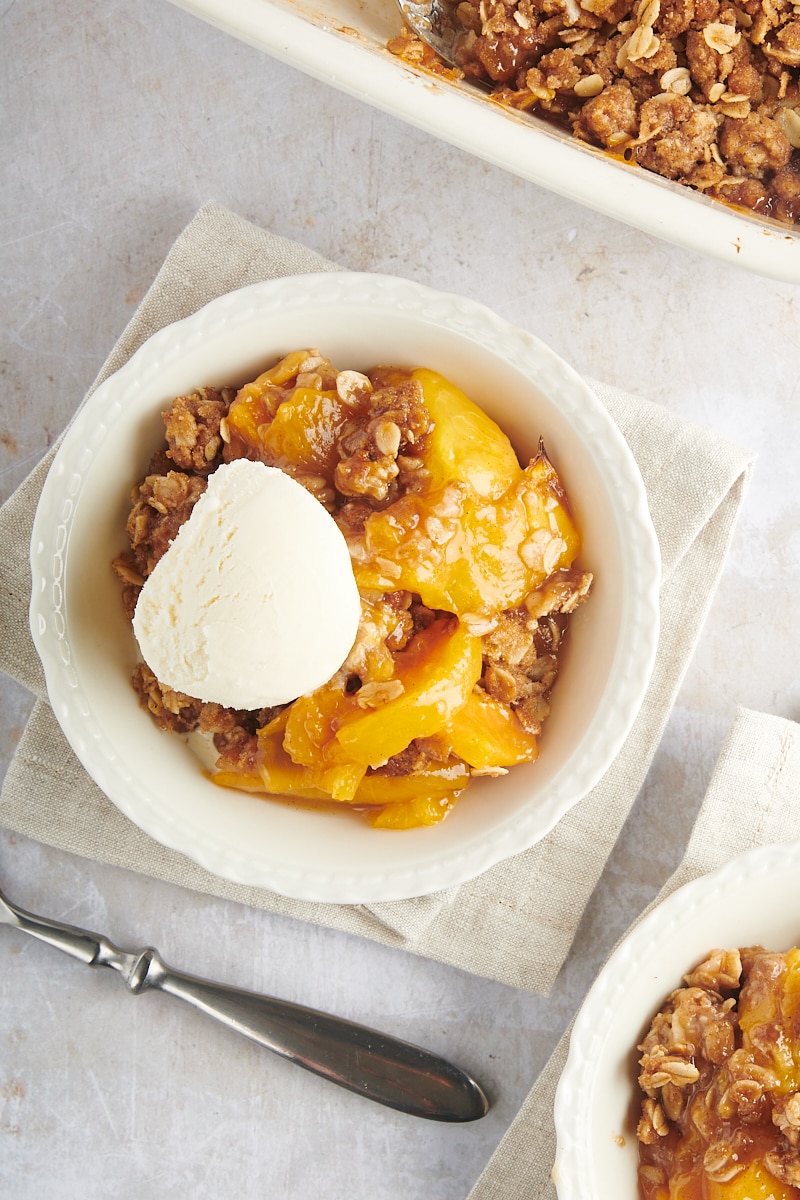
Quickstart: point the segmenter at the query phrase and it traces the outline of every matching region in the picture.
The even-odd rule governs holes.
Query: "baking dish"
[[[734,209],[577,141],[537,118],[502,108],[468,85],[434,77],[414,70],[388,51],[385,44],[401,30],[401,20],[393,0],[172,0],[177,6],[298,69],[512,173],[652,235],[785,283],[800,281],[800,233],[789,226]]]

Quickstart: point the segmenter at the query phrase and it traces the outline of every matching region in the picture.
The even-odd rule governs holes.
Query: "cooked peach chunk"
[[[342,721],[335,733],[336,740],[349,760],[379,766],[408,746],[412,741],[438,732],[465,702],[481,674],[482,666],[481,640],[452,618],[436,619],[429,627],[418,633],[397,661],[395,681],[401,685],[399,693],[374,709],[363,711]]]
[[[469,773],[463,764],[454,762],[437,770],[427,770],[404,776],[388,776],[380,774],[369,774],[365,776],[357,792],[355,803],[371,806],[364,814],[370,824],[378,828],[403,829],[439,823],[448,814],[460,793],[469,781]]]
[[[453,754],[476,769],[513,766],[522,762],[535,760],[538,755],[538,745],[536,737],[525,729],[512,709],[484,692],[474,691],[463,706],[455,713],[442,731],[432,739],[440,750]]]
[[[364,551],[353,564],[360,589],[386,590],[402,588],[419,594],[426,605],[464,615],[469,613],[488,614],[516,607],[550,575],[571,565],[578,553],[581,543],[557,475],[542,449],[524,470],[517,465],[514,478],[503,494],[493,500],[479,496],[466,481],[450,484],[437,493],[407,494],[386,509],[373,513],[364,524]]]
[[[229,410],[227,417],[228,432],[239,456],[257,457],[261,441],[259,431],[269,424],[286,394],[281,387],[293,380],[303,364],[313,352],[305,349],[288,354],[274,366],[240,388]]]
[[[753,1162],[743,1172],[727,1182],[706,1181],[706,1200],[796,1200],[798,1190],[795,1186],[782,1184],[758,1162]],[[680,1187],[674,1194],[677,1200],[693,1200],[697,1193],[694,1182],[690,1181],[692,1191]],[[673,1193],[665,1193],[666,1200],[671,1200]]]
[[[345,763],[328,766],[319,761],[311,766],[294,762],[287,753],[284,746],[284,739],[289,710],[285,710],[259,733],[260,767],[265,787],[271,793],[293,792],[300,790],[317,789],[327,797],[336,801],[351,802],[366,771],[366,766],[355,763]]]
[[[374,828],[397,829],[406,829],[436,824],[442,821],[452,808],[458,793],[451,793],[440,797],[422,794],[413,799],[389,804],[383,808],[366,814],[366,819]]]
[[[337,444],[346,423],[353,418],[353,406],[341,400],[336,391],[320,391],[310,388],[296,388],[291,397],[281,404],[268,427],[262,432],[261,441],[262,450],[271,464],[311,471],[324,477],[329,484],[333,483],[335,469],[339,459]]]
[[[477,496],[493,500],[504,494],[519,472],[518,459],[509,438],[490,417],[451,382],[436,372],[426,369],[416,369],[411,376],[421,383],[426,407],[433,421],[433,428],[427,436],[422,458],[429,475],[429,492],[437,492],[451,482],[466,482]]]
[[[405,775],[387,775],[379,772],[365,774],[357,792],[357,803],[371,806],[404,803],[422,797],[434,799],[457,794],[469,783],[469,773],[464,764],[453,759],[439,767],[424,770]]]
[[[337,680],[294,702],[289,711],[282,745],[293,762],[313,766],[322,764],[326,767],[355,763],[377,767],[404,749],[416,738],[428,736],[440,730],[454,711],[464,703],[482,672],[481,642],[451,617],[438,619],[416,635],[396,661],[395,677],[389,682],[382,701],[379,694],[367,704],[359,703],[358,692],[349,694]]]

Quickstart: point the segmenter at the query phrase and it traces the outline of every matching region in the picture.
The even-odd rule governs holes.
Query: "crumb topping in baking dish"
[[[464,32],[456,44],[457,76],[489,87],[491,101],[553,121],[582,141],[723,202],[792,224],[800,220],[800,4],[795,0],[746,0],[738,5],[721,0],[521,0],[443,0]],[[422,69],[435,69],[436,55],[406,29],[387,48]]]

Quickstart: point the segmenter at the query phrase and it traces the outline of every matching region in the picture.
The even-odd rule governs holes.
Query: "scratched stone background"
[[[1,145],[0,497],[6,498],[62,430],[180,230],[204,201],[213,200],[352,269],[393,272],[473,297],[542,338],[581,371],[642,395],[757,451],[757,465],[719,592],[657,756],[550,998],[537,997],[360,940],[196,895],[1,834],[0,880],[23,906],[110,933],[122,945],[156,944],[169,960],[194,972],[323,1007],[435,1047],[474,1071],[492,1093],[493,1109],[479,1125],[457,1128],[412,1121],[324,1084],[160,996],[131,999],[119,985],[5,929],[0,942],[0,1189],[11,1200],[100,1200],[143,1196],[352,1200],[455,1200],[468,1194],[613,943],[677,863],[736,705],[800,719],[800,547],[800,295],[796,286],[771,282],[648,237],[504,173],[263,55],[162,0],[16,1],[0,14]],[[30,697],[5,677],[0,682],[0,770],[5,770],[30,708]]]

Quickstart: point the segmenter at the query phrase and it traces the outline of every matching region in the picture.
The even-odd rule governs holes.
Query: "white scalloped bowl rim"
[[[640,1200],[637,1185],[636,1098],[637,1046],[669,992],[681,985],[682,977],[713,948],[731,948],[759,944],[776,951],[786,951],[800,940],[800,842],[757,847],[740,854],[719,869],[682,886],[644,916],[621,941],[598,976],[581,1007],[571,1033],[567,1061],[557,1086],[554,1113],[558,1149],[553,1174],[559,1200]]]
[[[267,281],[231,292],[155,334],[91,394],[66,432],[42,491],[32,535],[31,628],[55,714],[77,758],[111,801],[145,833],[225,879],[309,901],[365,903],[424,895],[459,884],[538,842],[609,768],[636,718],[650,678],[658,642],[660,558],[641,475],[626,442],[600,401],[578,374],[531,334],[516,328],[479,303],[392,276],[332,272]],[[452,379],[500,421],[521,453],[534,454],[540,433],[566,485],[585,539],[582,562],[596,574],[593,596],[575,615],[538,762],[517,767],[502,779],[475,780],[442,825],[400,832],[376,831],[351,812],[315,812],[216,787],[205,777],[185,739],[164,735],[140,708],[129,682],[137,651],[108,562],[123,546],[129,494],[164,435],[159,413],[173,396],[203,385],[241,384],[289,350],[316,345],[340,367],[366,369],[378,362],[430,366]]]

